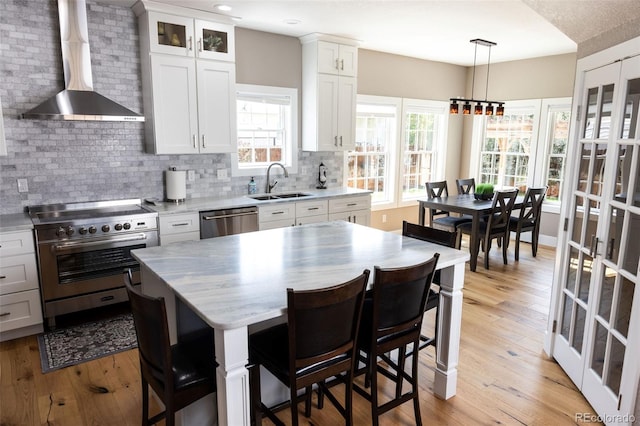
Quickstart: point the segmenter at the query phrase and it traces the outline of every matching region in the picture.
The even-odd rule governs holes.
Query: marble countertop
[[[311,195],[299,198],[291,198],[271,200],[256,200],[251,198],[247,195],[229,198],[205,197],[189,199],[182,203],[177,204],[170,202],[159,202],[155,205],[145,204],[145,207],[149,208],[161,214],[171,214],[186,213],[240,207],[257,206],[275,203],[302,201],[324,198],[333,198],[342,196],[361,195],[370,194],[372,191],[340,187],[342,188],[303,190],[298,192],[306,193]],[[278,195],[277,191],[272,195]]]
[[[321,288],[350,280],[367,268],[373,271],[369,282],[372,283],[374,266],[387,267],[407,266],[427,260],[437,252],[441,254],[438,269],[466,262],[469,258],[468,252],[462,251],[343,221],[335,221],[292,227],[288,227],[135,250],[131,253],[143,266],[143,287],[146,267],[164,282],[211,327],[222,329],[232,329],[278,317],[286,311],[286,288],[305,289]]]
[[[31,230],[34,228],[31,219],[27,213],[16,213],[12,214],[8,214],[0,215],[0,232],[9,232],[27,230]]]

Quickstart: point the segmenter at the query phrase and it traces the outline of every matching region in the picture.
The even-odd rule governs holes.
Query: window
[[[558,210],[561,199],[561,190],[566,162],[566,154],[571,106],[571,98],[559,98],[540,100],[512,101],[505,103],[505,116],[480,116],[475,118],[474,127],[474,151],[479,153],[472,167],[479,182],[488,182],[500,187],[515,187],[524,193],[528,186],[548,185],[545,210]]]
[[[345,157],[345,180],[347,187],[373,190],[372,201],[374,208],[389,208],[412,204],[425,194],[425,182],[441,177],[444,172],[439,165],[444,164],[444,145],[446,138],[447,103],[441,102],[359,95],[356,114],[356,133],[355,150],[348,153]]]
[[[238,150],[232,161],[232,171],[234,176],[247,176],[255,174],[268,166],[271,162],[279,162],[285,165],[290,172],[297,172],[297,89],[237,84],[237,140]]]

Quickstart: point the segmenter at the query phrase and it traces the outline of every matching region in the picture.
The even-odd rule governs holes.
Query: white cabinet
[[[32,230],[0,233],[0,341],[7,340],[32,334],[36,334],[43,331],[43,320],[33,236]]]
[[[371,195],[358,195],[360,196],[342,197],[329,200],[329,220],[344,220],[349,222],[356,223],[366,226],[370,226],[371,216]]]
[[[278,228],[290,226],[295,226],[295,219],[296,209],[295,202],[280,202],[257,207],[259,210],[259,230],[262,230]]]
[[[312,151],[340,151],[353,149],[355,145],[355,126],[357,83],[357,47],[352,40],[344,40],[345,43],[330,42],[318,39],[316,35],[301,37],[303,57],[303,150]]]
[[[139,16],[144,102],[147,151],[158,154],[230,153],[236,151],[235,76],[235,54],[233,26],[227,24],[211,22],[177,14],[170,14],[146,9],[157,5],[139,1],[133,8]],[[172,7],[174,13],[190,13],[181,8]]]
[[[194,241],[200,239],[199,220],[199,214],[196,212],[190,212],[190,213],[163,215],[159,215],[159,241],[162,246],[176,242],[185,241]]]
[[[306,201],[296,202],[296,224],[301,225],[320,222],[326,222],[328,219],[328,200],[312,200]]]

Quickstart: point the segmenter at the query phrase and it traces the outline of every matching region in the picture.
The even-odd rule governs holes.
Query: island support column
[[[250,422],[250,408],[249,375],[246,365],[248,364],[248,331],[246,326],[235,329],[225,330],[215,329],[215,344],[216,360],[219,365],[216,370],[217,377],[217,401],[219,426],[248,426]]]
[[[434,381],[434,392],[437,397],[447,400],[456,394],[457,368],[459,358],[459,349],[461,330],[461,320],[463,301],[462,289],[464,284],[465,263],[461,262],[441,270],[441,278],[439,296],[438,321],[438,327],[436,349],[436,367]]]

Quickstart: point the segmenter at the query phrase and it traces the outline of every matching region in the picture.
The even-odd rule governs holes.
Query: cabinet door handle
[[[172,227],[185,226],[187,226],[191,224],[188,222],[183,222],[181,223],[175,223],[171,224]]]
[[[197,43],[198,51],[201,52],[202,52],[202,40],[203,39],[199,38]]]
[[[317,210],[320,208],[318,207],[311,207],[306,209],[309,211],[316,210]]]
[[[205,148],[206,147],[205,142],[205,136],[203,133],[202,138],[202,148]]]
[[[197,139],[195,133],[193,136],[193,145],[194,149],[197,148]]]
[[[270,213],[273,215],[279,214],[283,214],[286,212],[282,211],[279,211],[275,212]]]
[[[356,203],[348,203],[347,206],[350,207],[355,206],[358,204]]]
[[[193,49],[193,38],[191,35],[189,38],[189,51],[192,51]]]
[[[339,137],[340,141],[340,145],[342,148],[343,144],[343,137],[341,136]]]
[[[335,66],[336,69],[339,70],[339,59],[336,59],[335,62],[336,63]]]
[[[337,148],[338,144],[338,136],[335,136],[334,139],[334,146],[336,146]]]
[[[344,70],[344,60],[341,60],[341,68],[339,69]]]
[[[1,277],[0,275],[0,279],[3,279],[8,278],[4,275],[2,275]]]
[[[2,313],[1,312],[0,317],[2,317],[8,316],[12,313],[8,312],[4,312],[6,313]]]

